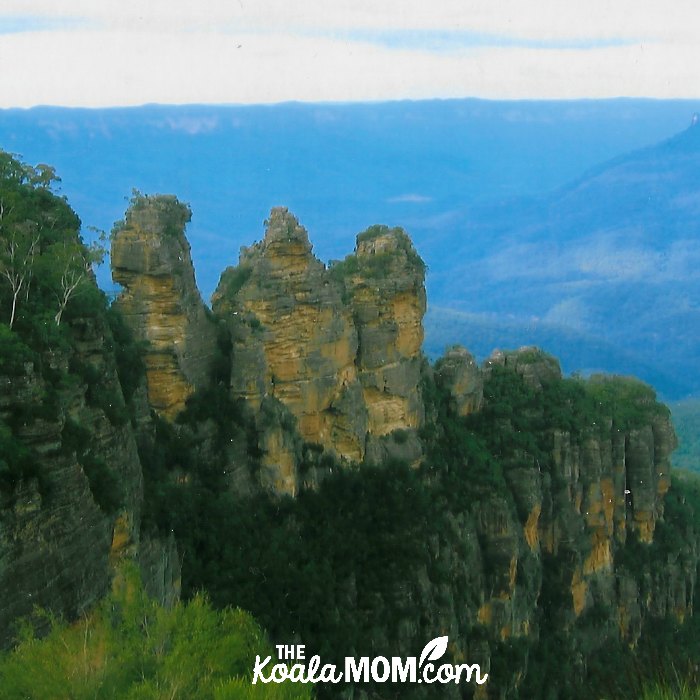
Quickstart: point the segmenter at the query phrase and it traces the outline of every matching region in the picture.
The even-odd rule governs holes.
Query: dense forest
[[[481,663],[489,673],[488,698],[636,698],[657,692],[691,692],[700,658],[700,624],[693,612],[700,548],[700,483],[687,474],[669,476],[668,455],[675,444],[668,411],[649,386],[629,377],[562,377],[555,359],[534,348],[495,356],[470,375],[476,384],[468,411],[458,388],[468,353],[452,350],[434,364],[420,356],[417,368],[420,422],[390,430],[377,450],[356,461],[303,436],[298,419],[282,399],[266,396],[257,407],[233,389],[246,344],[271,332],[251,311],[231,313],[255,284],[259,252],[224,276],[227,303],[203,312],[214,339],[206,375],[173,417],[149,406],[147,389],[154,348],[123,311],[97,288],[92,268],[104,257],[104,238],[85,246],[77,214],[57,192],[58,178],[50,166],[29,166],[0,151],[0,381],[6,389],[0,399],[0,584],[9,607],[2,611],[1,695],[8,698],[326,698],[471,697],[476,688],[360,683],[344,686],[251,686],[252,659],[275,644],[302,644],[325,661],[342,665],[345,656],[414,656],[433,637],[450,635],[449,659]],[[332,290],[332,304],[354,305],[360,349],[370,332],[356,319],[368,311],[365,280],[395,275],[400,263],[423,276],[424,268],[405,233],[374,227],[358,237],[358,249],[392,235],[400,244],[365,263],[359,255],[312,273]],[[184,204],[135,194],[131,210],[154,216],[162,239],[180,241],[189,216]],[[275,493],[263,479],[273,433],[289,448],[300,486],[295,493]],[[87,528],[70,534],[86,547],[65,561],[48,533],[74,507]],[[36,532],[55,567],[47,583],[34,581],[23,564]],[[164,561],[170,546],[177,552],[176,592],[162,567],[149,579],[146,553],[154,549]],[[98,530],[102,557],[82,573],[74,571]],[[128,215],[111,237],[138,232]],[[133,444],[129,465],[114,443]],[[80,579],[81,598],[74,600],[71,574]],[[420,460],[407,448],[419,444]],[[295,230],[284,235],[296,246]]]

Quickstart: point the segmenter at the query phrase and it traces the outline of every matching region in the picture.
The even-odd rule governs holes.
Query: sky
[[[0,108],[45,105],[101,107],[148,104],[227,103],[273,103],[285,101],[361,101],[469,97],[496,99],[558,99],[619,97],[700,98],[700,4],[695,0],[434,0],[177,0],[0,0]]]

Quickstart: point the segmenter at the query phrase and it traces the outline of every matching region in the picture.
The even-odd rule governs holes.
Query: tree
[[[103,244],[105,234],[101,234],[98,241],[86,246],[78,240],[64,240],[50,246],[45,257],[51,261],[50,275],[54,292],[58,302],[58,308],[54,317],[56,324],[60,325],[63,314],[70,300],[80,293],[84,286],[91,278],[93,265],[103,262],[106,250]]]
[[[146,596],[134,567],[123,567],[116,576],[111,594],[73,625],[68,625],[41,611],[35,611],[35,619],[45,618],[50,631],[40,640],[28,624],[21,631],[18,646],[11,652],[0,652],[0,694],[4,700],[23,700],[27,698],[90,700],[230,700],[244,698],[251,700],[311,700],[312,691],[310,686],[288,682],[265,685],[251,682],[256,655],[263,657],[274,655],[270,641],[255,620],[247,613],[229,608],[217,612],[201,594],[186,603],[178,602],[171,608],[165,608]]]
[[[14,224],[5,222],[5,212],[4,203],[0,199],[0,273],[10,286],[12,299],[9,326],[13,327],[16,314],[18,298],[23,288],[28,295],[29,285],[33,271],[35,259],[38,252],[40,237],[36,224],[32,220]]]

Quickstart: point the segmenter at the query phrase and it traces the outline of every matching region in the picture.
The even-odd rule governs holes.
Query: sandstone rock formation
[[[677,443],[668,411],[655,402],[650,390],[634,380],[601,377],[590,380],[593,396],[613,392],[639,411],[635,420],[609,412],[613,406],[603,401],[594,405],[595,416],[579,418],[585,427],[574,430],[552,425],[544,427],[549,453],[542,458],[552,465],[548,468],[526,452],[518,450],[504,459],[505,476],[516,505],[522,531],[520,537],[528,549],[511,546],[509,551],[516,558],[529,550],[537,559],[554,558],[559,564],[562,585],[570,589],[570,612],[574,619],[593,609],[605,608],[619,623],[622,635],[632,644],[637,640],[644,615],[652,614],[660,606],[675,610],[679,620],[687,614],[689,597],[671,594],[668,590],[691,591],[695,582],[695,574],[668,571],[656,572],[655,584],[647,589],[645,599],[640,598],[640,590],[615,560],[631,536],[645,547],[652,543],[656,526],[663,516],[663,501],[670,484],[670,456]],[[487,377],[496,365],[516,371],[537,396],[549,386],[560,386],[561,372],[556,360],[535,348],[523,348],[517,351],[494,353],[483,366]],[[491,620],[493,607],[490,603],[478,613],[485,622]],[[505,557],[500,567],[503,578],[507,579],[508,566]],[[503,525],[486,529],[508,531],[512,526]]]
[[[111,258],[113,279],[125,288],[116,303],[138,340],[147,341],[146,355],[148,399],[151,406],[165,417],[172,419],[183,409],[186,398],[197,388],[208,383],[211,363],[216,349],[216,333],[196,286],[189,245],[184,234],[184,228],[190,217],[189,209],[172,196],[138,196],[134,198],[122,224],[116,227],[112,237]]]
[[[359,345],[356,363],[368,414],[368,450],[371,461],[379,462],[397,453],[396,441],[382,440],[395,431],[404,431],[398,452],[416,462],[420,456],[420,447],[414,437],[424,420],[424,408],[419,389],[422,360],[421,348],[424,336],[422,322],[426,307],[424,283],[425,266],[402,229],[374,226],[358,236],[355,253],[332,270],[342,281],[349,297],[358,333]],[[405,451],[408,441],[412,438],[409,453]]]
[[[541,389],[544,384],[553,380],[561,379],[562,375],[558,360],[535,347],[531,346],[521,348],[516,351],[509,351],[495,350],[485,363],[484,369],[487,374],[490,367],[495,364],[511,368],[520,374],[529,385],[536,389]]]
[[[212,302],[215,313],[228,321],[233,342],[231,380],[232,396],[245,398],[258,413],[265,397],[274,397],[294,416],[302,440],[320,445],[343,459],[358,462],[368,458],[379,462],[386,453],[394,431],[412,431],[410,436],[402,436],[393,451],[406,453],[413,462],[421,455],[414,432],[424,421],[419,389],[425,296],[423,285],[423,266],[404,231],[376,227],[359,236],[355,254],[327,269],[313,254],[306,231],[285,208],[275,208],[271,213],[263,241],[242,251],[238,266],[224,271]],[[272,483],[284,484],[283,492],[294,493],[298,488],[292,444],[283,440],[278,427],[269,425],[264,438],[264,464],[271,475],[278,464],[279,476],[270,476]]]
[[[102,317],[72,320],[71,325],[72,347],[44,358],[54,372],[71,378],[57,392],[31,362],[20,375],[0,376],[0,418],[15,428],[16,434],[28,451],[37,475],[20,480],[9,494],[0,492],[0,592],[0,648],[7,646],[16,634],[15,621],[32,613],[36,605],[71,619],[92,605],[108,590],[115,565],[125,559],[140,561],[143,478],[134,432],[126,417],[123,395],[116,372],[111,334]],[[168,551],[168,572],[143,569],[145,587],[167,603],[176,594],[180,563],[172,544],[164,544],[157,536],[149,540],[147,561],[161,558]],[[113,499],[115,509],[104,509],[103,498]],[[104,492],[105,488],[118,489],[118,495]],[[104,477],[112,478],[112,486],[105,487]]]
[[[447,389],[454,401],[456,413],[461,416],[466,416],[479,410],[483,400],[483,375],[473,356],[464,348],[460,346],[453,346],[447,350],[444,356],[438,360],[435,366],[435,379],[437,383]]]

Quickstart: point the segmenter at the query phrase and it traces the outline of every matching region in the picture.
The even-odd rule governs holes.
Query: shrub
[[[165,609],[146,596],[135,571],[127,569],[118,576],[114,592],[75,624],[69,626],[45,613],[38,613],[48,620],[51,629],[45,639],[38,640],[26,625],[16,650],[0,655],[0,684],[3,700],[82,698],[101,700],[112,698],[191,700],[227,700],[237,698],[268,700],[300,700],[312,697],[310,687],[298,684],[251,684],[255,655],[276,657],[263,631],[249,614],[237,609],[214,610],[205,597],[199,595],[187,603],[178,603],[171,609]]]
[[[89,482],[91,492],[95,501],[102,511],[109,515],[116,513],[123,504],[123,491],[117,475],[103,460],[87,452],[78,459]]]
[[[18,334],[14,332],[4,323],[0,323],[0,375],[19,376],[25,374],[25,364],[35,360],[35,354],[22,340]]]

